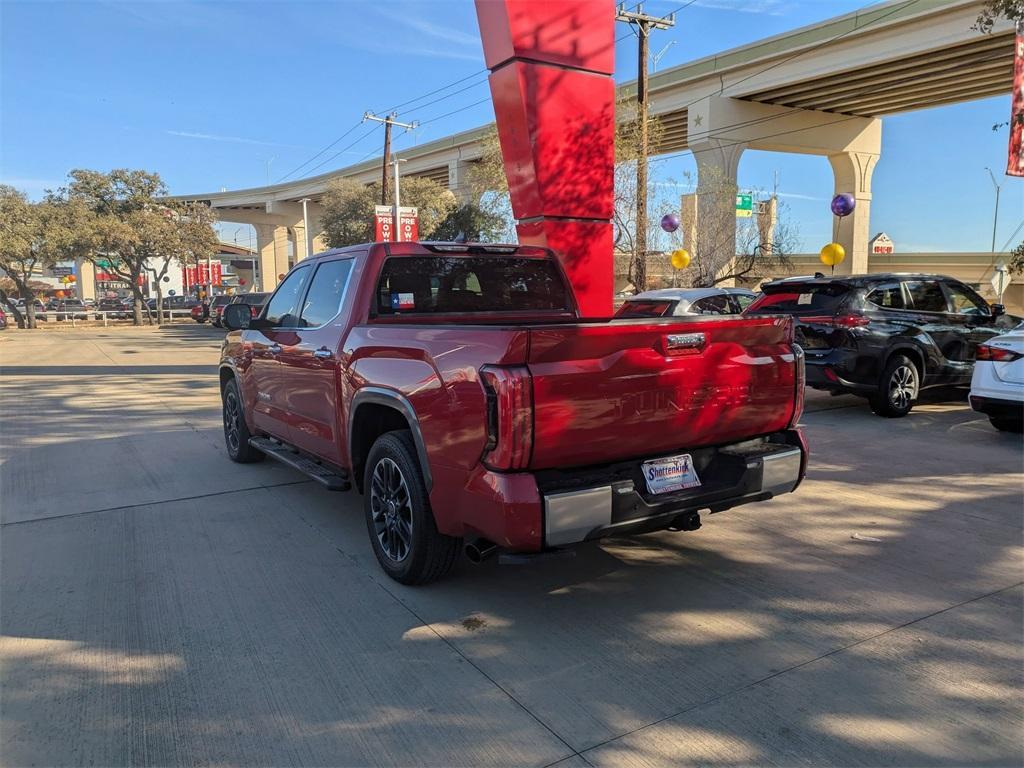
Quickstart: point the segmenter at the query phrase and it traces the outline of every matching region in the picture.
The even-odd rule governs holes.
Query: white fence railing
[[[105,328],[113,320],[131,321],[133,317],[133,309],[106,311],[85,308],[78,310],[52,310],[48,309],[36,310],[35,315],[37,322],[69,322],[73,328],[77,322],[89,321],[93,322],[100,321]],[[191,319],[191,309],[165,309],[161,312],[164,320],[172,320]],[[148,312],[143,310],[142,314],[143,322],[148,323],[151,318],[154,323],[157,318],[157,310],[153,309]],[[27,322],[28,316],[24,309],[18,309]],[[9,313],[8,318],[9,324],[15,320],[13,313]]]

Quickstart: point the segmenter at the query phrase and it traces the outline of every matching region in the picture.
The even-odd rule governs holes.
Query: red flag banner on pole
[[[1024,176],[1024,27],[1018,25],[1016,32],[1014,54],[1014,69],[1008,151],[1007,174],[1014,176]]]

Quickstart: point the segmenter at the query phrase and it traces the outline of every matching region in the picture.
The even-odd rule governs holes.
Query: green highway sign
[[[751,194],[740,193],[736,195],[736,217],[751,217],[753,214],[753,195]]]

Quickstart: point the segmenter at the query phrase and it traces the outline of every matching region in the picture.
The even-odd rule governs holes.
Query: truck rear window
[[[547,259],[506,256],[407,256],[388,258],[383,265],[377,291],[377,314],[383,315],[431,313],[436,314],[481,312],[571,311],[571,304],[564,280],[553,262]]]
[[[838,310],[850,291],[850,286],[834,283],[826,284],[782,284],[763,287],[764,293],[747,308],[745,314],[767,314],[771,313],[794,314],[808,313],[821,314],[833,314]]]

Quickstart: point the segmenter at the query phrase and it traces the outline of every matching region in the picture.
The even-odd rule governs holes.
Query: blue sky
[[[421,121],[420,130],[397,137],[397,149],[493,120],[472,0],[344,2],[2,2],[0,11],[0,179],[37,197],[44,188],[59,185],[71,168],[139,167],[158,171],[176,194],[254,186],[279,179],[358,123],[364,111],[385,109],[466,76],[450,98],[419,100],[400,110],[400,119]],[[985,167],[992,167],[1003,186],[998,248],[1024,219],[1024,181],[1003,176],[1007,132],[990,130],[1009,115],[1008,96],[885,118],[882,158],[874,177],[873,231],[885,230],[902,250],[988,250],[991,237],[993,189]],[[698,0],[679,14],[676,27],[653,37],[654,51],[676,40],[659,64],[662,69],[864,6],[849,0]],[[831,169],[824,158],[747,151],[740,165],[741,186],[770,189],[775,177],[808,249],[816,249],[830,238]],[[344,166],[379,153],[381,134],[361,126],[307,168],[330,158],[316,173]],[[618,80],[635,78],[635,41],[628,36],[617,47]],[[659,179],[680,179],[693,165],[691,156],[653,164]],[[645,5],[648,12],[668,12],[682,0],[656,0]]]

